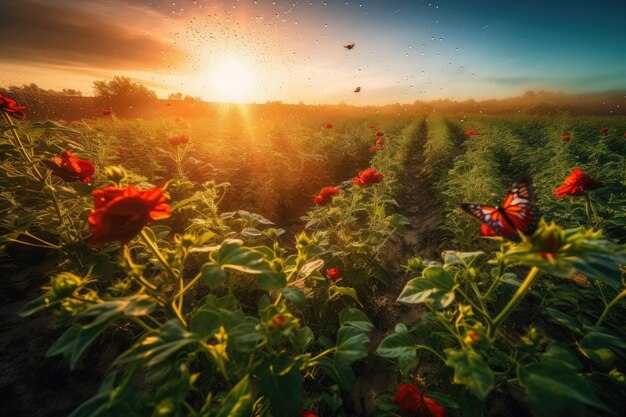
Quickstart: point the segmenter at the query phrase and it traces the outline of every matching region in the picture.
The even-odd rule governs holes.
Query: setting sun
[[[212,85],[211,86],[218,97],[219,101],[236,102],[244,102],[252,100],[252,95],[255,85],[254,75],[247,64],[236,58],[230,57],[216,64],[211,74]]]

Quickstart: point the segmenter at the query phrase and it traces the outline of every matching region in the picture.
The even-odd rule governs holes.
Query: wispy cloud
[[[144,35],[142,31],[120,18],[115,20],[95,8],[88,7],[92,2],[59,1],[51,2],[44,2],[33,0],[5,2],[2,10],[3,22],[0,26],[0,59],[4,62],[12,62],[42,64],[61,64],[65,66],[86,67],[94,67],[108,69],[146,69],[162,67],[169,61],[180,60],[182,55],[177,49],[171,47],[165,40],[153,35]],[[138,13],[139,6],[135,6],[135,15],[150,17],[150,10],[146,9],[144,14]]]

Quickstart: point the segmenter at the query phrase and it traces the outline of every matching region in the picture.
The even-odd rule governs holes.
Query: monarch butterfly
[[[361,87],[359,86],[357,87],[356,87],[354,91],[355,93],[359,93],[361,91]]]
[[[350,44],[344,45],[344,49],[345,48],[349,50],[352,50],[354,48],[355,44],[356,43],[352,43]]]
[[[538,222],[538,211],[535,205],[535,200],[530,181],[524,178],[517,180],[512,186],[500,207],[496,207],[474,204],[461,204],[460,208],[470,215],[476,218],[483,224],[492,229],[495,233],[512,241],[520,241],[518,231],[526,235],[530,235],[536,230]]]

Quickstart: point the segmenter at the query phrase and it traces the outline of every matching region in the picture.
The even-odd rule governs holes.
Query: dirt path
[[[396,380],[398,373],[394,364],[376,355],[375,351],[381,340],[392,332],[397,323],[414,323],[426,312],[423,307],[398,303],[396,300],[406,282],[413,277],[401,268],[410,257],[419,256],[426,259],[438,259],[441,241],[436,230],[442,219],[434,198],[435,192],[432,186],[430,167],[424,164],[424,145],[427,139],[428,129],[425,119],[416,128],[410,145],[408,158],[405,160],[401,180],[404,187],[396,199],[399,205],[397,212],[406,217],[409,222],[404,233],[394,233],[390,238],[388,244],[381,255],[382,265],[392,274],[392,284],[388,286],[379,286],[366,309],[376,328],[370,335],[371,342],[370,347],[371,354],[355,369],[357,376],[351,397],[355,404],[356,411],[363,416],[372,415],[375,410],[373,399],[377,392],[393,389],[397,384]]]

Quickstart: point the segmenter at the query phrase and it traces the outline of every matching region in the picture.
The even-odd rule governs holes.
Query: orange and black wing
[[[522,233],[526,235],[530,235],[536,230],[538,222],[538,212],[535,203],[535,199],[531,184],[528,179],[519,179],[513,185],[511,189],[505,198],[499,210],[514,227]]]
[[[519,240],[517,233],[514,226],[510,222],[502,213],[498,207],[493,207],[484,205],[472,204],[461,204],[460,208],[470,215],[474,217],[484,224],[488,226],[499,235],[511,240]]]

